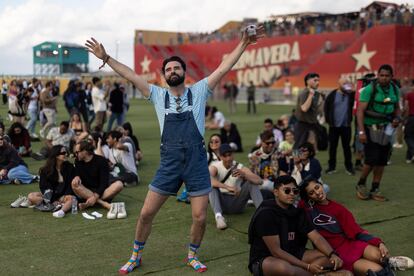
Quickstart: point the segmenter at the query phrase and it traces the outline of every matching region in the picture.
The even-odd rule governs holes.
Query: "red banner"
[[[414,79],[414,56],[412,52],[414,48],[414,27],[404,26],[388,25],[371,28],[361,35],[351,31],[344,32],[294,36],[275,37],[262,39],[256,44],[249,46],[226,78],[234,80],[240,85],[248,85],[249,81],[253,81],[256,85],[264,86],[282,87],[287,77],[293,86],[303,87],[303,76],[309,72],[318,72],[321,77],[321,88],[327,88],[336,87],[338,78],[342,75],[347,75],[354,80],[369,72],[374,72],[382,64],[387,63],[394,66],[396,78],[408,77]],[[187,62],[187,81],[192,82],[209,75],[220,63],[223,58],[234,49],[239,41],[229,41],[227,42],[215,42],[200,44],[189,44],[177,46],[135,45],[135,71],[151,82],[163,83],[160,73],[162,60],[173,55],[181,56]]]

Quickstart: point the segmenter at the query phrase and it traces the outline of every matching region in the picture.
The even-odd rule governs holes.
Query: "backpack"
[[[390,118],[389,114],[385,114],[379,113],[374,110],[374,103],[385,105],[389,105],[394,103],[388,103],[378,102],[375,101],[375,97],[377,92],[376,86],[377,82],[378,81],[374,80],[370,82],[373,88],[368,105],[365,111],[365,116],[367,116],[373,118],[382,119],[386,119],[392,122],[392,118]],[[397,86],[391,80],[390,84],[393,92],[395,95],[398,90]],[[395,104],[399,104],[397,103],[395,103]]]

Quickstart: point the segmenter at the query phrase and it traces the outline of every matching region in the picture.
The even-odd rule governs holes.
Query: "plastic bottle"
[[[78,208],[77,204],[78,202],[76,197],[74,197],[72,198],[71,213],[73,214],[77,214],[78,212]]]

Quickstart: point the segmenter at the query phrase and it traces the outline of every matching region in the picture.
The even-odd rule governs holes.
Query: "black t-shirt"
[[[105,190],[109,185],[109,166],[107,161],[104,157],[94,154],[92,159],[88,162],[81,161],[75,160],[76,175],[80,177],[83,185],[92,191],[98,193],[101,197]]]
[[[249,269],[253,263],[259,260],[272,255],[263,239],[264,236],[279,236],[281,249],[291,254],[301,260],[304,253],[307,241],[307,234],[315,229],[313,226],[307,219],[305,213],[302,209],[298,209],[292,206],[286,210],[280,207],[276,203],[274,199],[264,201],[254,214],[249,229],[249,240],[251,244],[250,252]]]

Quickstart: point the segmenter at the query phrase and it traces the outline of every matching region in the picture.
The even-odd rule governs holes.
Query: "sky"
[[[190,32],[208,32],[216,30],[230,20],[241,20],[245,18],[256,18],[263,20],[273,15],[314,11],[319,12],[337,13],[355,11],[359,10],[373,1],[367,0],[327,1],[323,0],[223,0],[176,0],[172,1],[152,0],[45,0],[0,0],[0,75],[10,75],[33,74],[32,47],[45,41],[57,41],[75,43],[84,45],[85,40],[92,36],[99,40],[103,44],[110,55],[115,57],[116,47],[118,43],[118,59],[129,66],[133,67],[133,52],[134,30],[139,29]],[[90,54],[90,71],[97,70],[101,62]],[[408,3],[413,4],[413,0],[393,0],[394,3]]]

